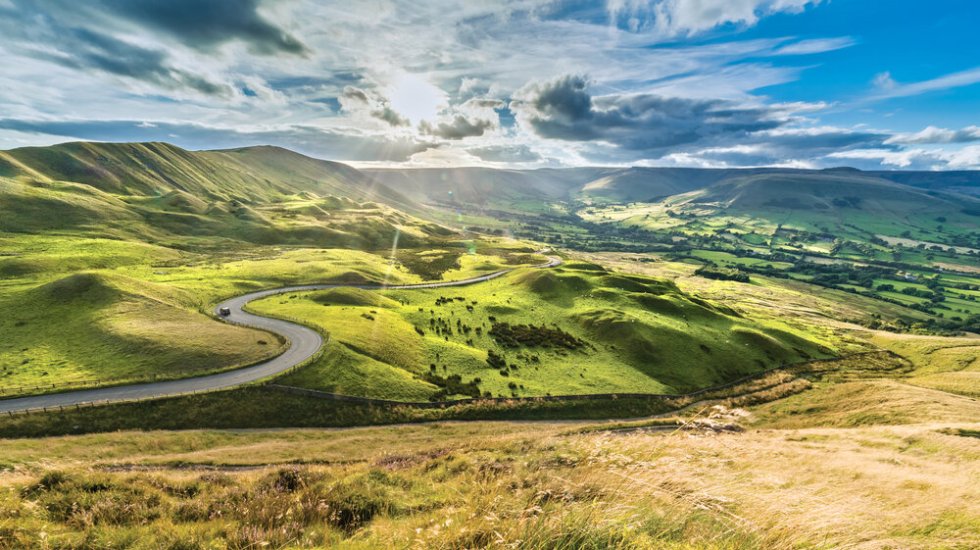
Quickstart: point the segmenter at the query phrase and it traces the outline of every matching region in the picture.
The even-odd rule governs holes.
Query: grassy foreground
[[[609,430],[605,425],[496,422],[346,429],[325,431],[120,433],[4,442],[5,462],[0,481],[0,548],[296,548],[319,547],[368,548],[582,548],[970,548],[980,544],[980,492],[973,480],[980,474],[980,441],[975,436],[977,425],[943,429],[926,425],[849,429],[817,428],[744,432]],[[716,409],[714,419],[730,422],[745,412]]]

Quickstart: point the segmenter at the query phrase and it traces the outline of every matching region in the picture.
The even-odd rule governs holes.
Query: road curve
[[[277,288],[253,292],[227,300],[217,305],[214,311],[227,307],[232,313],[223,319],[231,323],[265,330],[285,337],[291,344],[285,352],[269,360],[247,367],[204,376],[167,381],[114,386],[0,400],[0,414],[64,407],[95,403],[111,403],[156,398],[225,389],[265,379],[286,371],[315,355],[325,343],[323,337],[313,329],[288,321],[255,315],[244,311],[244,306],[254,300],[285,293],[351,287],[369,290],[396,290],[464,286],[492,280],[512,271],[508,269],[462,280],[401,285],[312,284]],[[549,257],[549,262],[535,267],[542,268],[556,267],[562,263],[558,257]]]

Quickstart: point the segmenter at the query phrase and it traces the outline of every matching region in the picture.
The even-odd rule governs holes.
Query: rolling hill
[[[522,205],[536,201],[570,201],[578,199],[601,203],[658,202],[670,196],[696,191],[705,191],[709,196],[737,185],[759,183],[756,187],[766,194],[782,192],[776,186],[784,183],[790,192],[798,192],[792,188],[802,185],[812,188],[814,194],[846,196],[856,194],[845,187],[852,186],[864,189],[857,194],[872,195],[877,193],[902,194],[901,200],[919,200],[926,196],[942,200],[964,200],[970,204],[980,192],[980,172],[928,172],[864,171],[848,168],[820,170],[802,170],[775,168],[733,169],[661,168],[636,167],[620,168],[585,167],[581,168],[525,170],[498,170],[487,168],[367,169],[364,174],[421,202],[507,208],[520,210]]]
[[[883,178],[857,173],[822,172],[818,173],[777,173],[759,174],[729,178],[691,194],[690,202],[747,210],[777,208],[808,210],[860,209],[876,211],[907,211],[913,206],[919,210],[955,212],[960,206],[950,198],[930,195],[921,190],[889,181]]]
[[[0,152],[0,231],[15,233],[66,232],[168,243],[199,237],[218,237],[255,244],[326,244],[347,249],[389,246],[396,232],[405,230],[407,241],[445,230],[422,222],[409,215],[425,210],[418,204],[347,165],[310,158],[278,147],[252,147],[232,150],[191,152],[166,143],[68,143],[49,147],[29,147]]]

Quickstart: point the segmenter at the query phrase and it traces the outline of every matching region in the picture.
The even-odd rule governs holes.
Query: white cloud
[[[980,141],[980,127],[974,125],[965,127],[959,130],[952,130],[933,126],[929,126],[922,130],[914,133],[904,133],[896,134],[884,142],[888,144],[937,144],[960,143]]]
[[[980,169],[980,145],[973,145],[954,150],[916,148],[897,151],[881,149],[868,149],[833,153],[827,156],[836,159],[859,160],[877,162],[880,166],[888,168],[935,170],[951,169],[960,170],[975,170]]]
[[[932,79],[917,82],[903,83],[894,80],[888,71],[875,76],[874,83],[877,91],[872,93],[868,99],[878,100],[913,96],[938,91],[972,85],[980,82],[980,67],[970,69],[945,75]]]
[[[887,92],[896,88],[898,84],[892,77],[890,72],[887,71],[877,74],[873,80],[873,85],[880,90]]]
[[[808,6],[819,4],[822,0],[607,0],[607,12],[611,21],[615,23],[625,22],[627,28],[634,32],[647,29],[652,29],[663,37],[692,36],[727,24],[754,26],[763,17],[781,12],[798,13]]]
[[[821,165],[849,160],[911,166],[972,166],[975,149],[907,151],[914,144],[962,144],[975,140],[976,126],[955,130],[933,127],[905,134],[826,126],[819,117],[838,115],[841,104],[823,101],[773,101],[765,88],[798,80],[814,59],[805,56],[851,47],[856,40],[845,36],[779,36],[747,39],[735,33],[773,14],[797,14],[824,2],[817,0],[610,0],[605,6],[549,0],[384,0],[341,4],[336,2],[247,0],[247,19],[265,30],[254,38],[233,19],[220,21],[224,34],[182,12],[188,28],[153,21],[141,6],[125,6],[125,13],[102,9],[121,0],[31,2],[27,0],[0,0],[0,106],[0,147],[74,139],[164,139],[178,135],[177,144],[196,148],[269,141],[328,158],[365,161],[375,155],[390,163],[412,158],[415,164],[448,162],[555,165],[655,163],[728,166],[788,163]],[[553,105],[532,105],[527,93],[535,84],[568,74],[589,75],[588,108],[577,119]],[[980,81],[980,68],[917,83],[902,83],[883,72],[873,93],[877,98],[906,96]],[[710,40],[684,40],[716,30]]]
[[[950,152],[945,154],[948,168],[966,170],[975,170],[980,169],[980,146],[972,145],[957,151]]]
[[[808,55],[822,53],[847,48],[856,44],[855,40],[849,37],[838,37],[836,38],[816,39],[804,40],[788,44],[779,48],[773,52],[773,55]]]

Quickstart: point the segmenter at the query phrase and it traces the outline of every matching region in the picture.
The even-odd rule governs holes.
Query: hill
[[[524,170],[501,170],[485,168],[367,169],[364,174],[421,202],[490,208],[501,207],[518,210],[535,201],[569,201],[579,199],[603,203],[642,202],[657,202],[669,196],[747,181],[784,181],[791,185],[801,182],[826,182],[828,187],[846,182],[857,185],[879,183],[878,191],[887,192],[886,183],[897,185],[907,193],[918,192],[922,195],[961,198],[980,194],[980,172],[932,172],[864,171],[848,168],[820,170],[801,170],[777,168],[720,169],[641,167],[583,167],[579,168]]]
[[[347,248],[388,247],[397,231],[414,226],[404,238],[408,241],[441,229],[416,221],[408,212],[422,212],[422,208],[409,199],[346,165],[311,158],[278,147],[252,147],[232,150],[191,152],[166,143],[69,143],[47,147],[29,147],[0,152],[0,231],[19,233],[55,231],[162,242],[185,241],[187,237],[218,237],[258,244],[325,244]]]
[[[354,396],[410,401],[482,396],[511,397],[597,393],[677,393],[695,390],[775,367],[837,354],[819,333],[793,328],[774,320],[747,319],[719,302],[710,302],[685,293],[669,281],[611,273],[592,263],[571,262],[549,270],[522,270],[478,285],[449,289],[390,291],[387,299],[371,293],[333,290],[302,294],[287,299],[272,297],[251,304],[252,310],[270,316],[306,320],[332,334],[325,354],[312,364],[284,377],[281,383]]]
[[[191,152],[167,143],[108,143],[74,142],[45,147],[29,147],[0,152],[0,176],[10,178],[25,176],[45,181],[59,181],[81,183],[109,193],[131,196],[160,196],[175,192],[184,192],[204,200],[267,202],[277,198],[307,192],[336,195],[360,201],[389,199],[405,200],[396,193],[366,178],[356,170],[343,164],[311,158],[279,147],[261,146],[228,150]]]
[[[781,208],[803,210],[825,210],[854,209],[887,212],[908,212],[912,210],[925,210],[941,212],[956,212],[961,206],[943,195],[933,196],[924,191],[881,178],[860,173],[825,172],[815,173],[771,173],[740,176],[727,179],[691,194],[690,202],[746,210]]]

